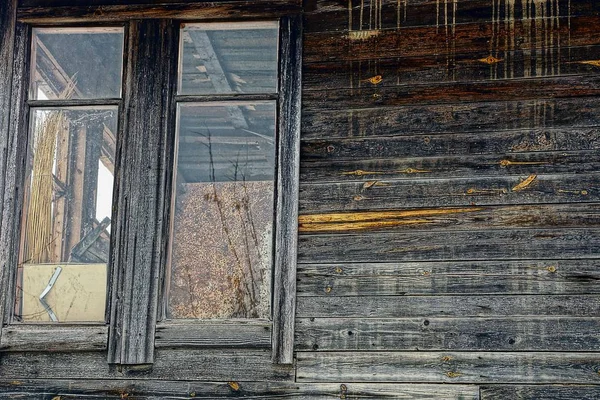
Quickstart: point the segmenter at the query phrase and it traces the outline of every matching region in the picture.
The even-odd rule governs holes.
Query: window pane
[[[237,23],[187,24],[181,30],[179,81],[179,94],[217,94],[240,93],[273,93],[277,91],[278,22],[263,22]]]
[[[185,104],[178,107],[178,162],[175,183],[174,216],[170,267],[169,318],[265,318],[269,316],[272,249],[275,138],[276,102],[216,103]]]
[[[24,321],[49,321],[62,322],[85,321],[104,321],[107,266],[109,251],[115,149],[115,135],[117,124],[117,107],[38,108],[31,111],[30,144],[26,198],[23,215],[19,270],[19,280],[16,310],[17,319]]]
[[[42,100],[49,99],[84,99],[117,98],[121,96],[121,82],[123,59],[123,28],[35,28],[32,34],[32,71],[31,76],[30,99]]]

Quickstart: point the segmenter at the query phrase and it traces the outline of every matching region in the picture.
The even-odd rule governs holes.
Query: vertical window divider
[[[124,101],[124,117],[117,144],[118,172],[115,189],[116,208],[114,234],[111,239],[112,255],[111,263],[112,269],[110,327],[108,349],[108,362],[112,364],[129,365],[153,364],[154,358],[154,341],[158,309],[158,296],[162,268],[166,255],[167,236],[165,232],[168,222],[165,218],[164,207],[170,196],[166,189],[171,161],[167,148],[171,87],[171,76],[174,29],[172,20],[131,20],[128,33],[127,46],[128,61],[125,74]]]

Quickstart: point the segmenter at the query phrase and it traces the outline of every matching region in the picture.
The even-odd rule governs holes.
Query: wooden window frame
[[[16,0],[0,7],[1,32],[0,39],[12,46],[2,46],[0,65],[0,85],[0,113],[9,117],[0,117],[0,138],[8,149],[0,167],[6,189],[1,202],[0,260],[2,267],[0,301],[0,349],[16,351],[45,350],[76,351],[108,349],[108,363],[129,366],[152,365],[155,348],[270,348],[274,364],[289,364],[293,362],[294,323],[296,292],[297,227],[298,209],[301,77],[301,4],[295,0],[224,1],[219,3],[176,2],[158,5],[111,6],[33,7],[16,8]],[[163,303],[167,249],[169,242],[170,204],[175,133],[175,99],[179,21],[207,22],[228,21],[233,12],[241,17],[236,20],[280,20],[280,38],[277,166],[271,320],[247,320],[199,321],[179,320],[158,322],[164,315]],[[27,148],[27,123],[31,101],[27,102],[31,26],[125,26],[124,66],[115,169],[114,204],[107,307],[107,325],[79,324],[11,324],[15,292],[18,238]],[[160,68],[156,68],[156,60],[167,60]],[[38,0],[27,0],[29,6]]]

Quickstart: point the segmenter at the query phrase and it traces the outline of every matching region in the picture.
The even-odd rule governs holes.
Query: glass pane
[[[215,103],[187,104],[178,106],[178,152],[175,184],[174,215],[170,265],[169,318],[269,318],[272,247],[276,107],[274,102]]]
[[[278,22],[264,22],[238,23],[187,24],[181,29],[179,80],[179,94],[218,94],[241,93],[273,93],[277,91],[278,58]]]
[[[115,136],[118,112],[117,107],[97,107],[47,108],[33,109],[31,113],[30,148],[28,159],[28,174],[22,225],[16,316],[20,321],[52,321],[56,322],[105,321],[105,309],[107,266],[109,251],[115,148]]]
[[[121,81],[123,61],[123,28],[34,28],[32,38],[32,67],[30,91],[30,99],[42,100],[51,99],[82,99],[119,98],[121,94]]]

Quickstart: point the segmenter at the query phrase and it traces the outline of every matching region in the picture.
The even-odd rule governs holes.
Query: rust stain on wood
[[[529,176],[524,180],[512,188],[513,193],[514,192],[521,191],[526,189],[536,180],[537,176],[538,175],[532,174]]]
[[[484,58],[478,59],[478,61],[489,65],[493,65],[503,61],[503,59],[499,59],[491,55],[489,56]]]
[[[504,159],[499,162],[499,164],[503,167],[504,167],[515,165],[541,165],[548,164],[548,162],[528,162],[512,161]]]

